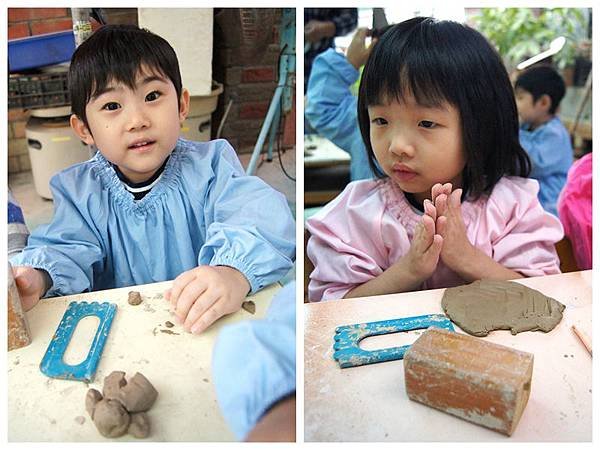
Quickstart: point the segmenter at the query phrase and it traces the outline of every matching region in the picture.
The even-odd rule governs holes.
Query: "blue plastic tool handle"
[[[94,376],[116,312],[117,305],[105,302],[101,303],[95,302],[71,302],[68,307],[47,349],[40,366],[40,370],[48,377],[91,382]],[[88,354],[85,360],[76,365],[69,365],[64,362],[63,357],[74,332],[80,320],[89,316],[97,316],[100,320]]]
[[[338,361],[340,368],[356,367],[369,364],[402,359],[410,345],[369,351],[359,348],[359,342],[367,337],[428,328],[434,326],[454,331],[453,323],[443,314],[432,314],[413,317],[403,318],[374,322],[341,326],[336,328],[334,338],[334,351],[333,358]]]

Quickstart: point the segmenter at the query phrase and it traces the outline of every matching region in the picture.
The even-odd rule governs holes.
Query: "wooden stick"
[[[587,338],[574,324],[571,328],[575,334],[579,339],[591,356],[592,356],[592,349],[591,344]]]

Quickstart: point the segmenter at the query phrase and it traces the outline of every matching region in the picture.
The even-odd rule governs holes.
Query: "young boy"
[[[237,311],[246,296],[281,278],[291,267],[295,258],[294,223],[284,197],[256,177],[246,176],[233,149],[223,140],[200,143],[178,139],[180,127],[188,112],[189,94],[182,86],[176,54],[167,41],[152,33],[134,26],[110,25],[100,29],[79,47],[73,55],[69,76],[72,107],[71,126],[82,141],[98,149],[92,160],[67,168],[51,180],[55,206],[54,221],[32,233],[25,251],[12,259],[16,281],[25,309],[33,307],[42,296],[50,297],[175,279],[172,288],[164,294],[186,332],[200,333],[221,316]]]
[[[518,111],[521,121],[521,125],[519,137],[521,144],[528,154],[532,163],[532,169],[530,177],[538,180],[540,187],[538,197],[545,210],[557,216],[556,204],[558,196],[566,181],[567,173],[573,161],[573,151],[569,134],[555,113],[565,93],[565,85],[560,75],[551,67],[542,65],[533,67],[520,75],[517,79],[515,85],[515,94]]]

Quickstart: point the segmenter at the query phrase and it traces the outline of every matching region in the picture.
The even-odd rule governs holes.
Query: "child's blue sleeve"
[[[291,282],[279,291],[273,299],[264,320],[251,320],[224,327],[218,336],[213,353],[213,378],[219,404],[224,417],[238,439],[244,439],[266,412],[280,400],[295,392],[296,388],[295,299],[295,282]]]
[[[350,92],[350,86],[358,79],[359,73],[347,60],[344,56],[332,49],[328,49],[316,57],[312,67],[306,96],[305,115],[314,129],[321,135],[351,155],[351,180],[374,178],[368,163],[367,155],[360,131],[357,118],[357,98]]]
[[[216,173],[206,198],[205,211],[205,219],[208,224],[205,243],[200,250],[198,263],[206,265],[223,265],[235,268],[244,274],[249,282],[253,293],[274,282],[278,281],[291,269],[295,256],[295,224],[285,197],[256,176],[246,176],[235,152],[225,140],[216,142],[221,145],[219,159],[214,169]]]
[[[542,127],[533,131],[529,131],[522,129],[519,130],[519,138],[521,144],[528,154],[532,162],[532,171],[530,175],[531,178],[540,179],[560,172],[566,180],[566,174],[572,163],[573,159],[573,152],[569,136],[559,119],[555,118]]]
[[[54,217],[50,224],[41,226],[32,232],[29,238],[27,247],[20,253],[10,259],[13,266],[29,266],[47,271],[54,283],[44,297],[68,295],[92,290],[94,270],[101,271],[104,263],[104,253],[100,243],[99,236],[89,224],[92,223],[90,213],[77,205],[85,205],[89,193],[84,190],[89,184],[80,185],[75,179],[61,178],[54,176],[50,182],[54,201]]]

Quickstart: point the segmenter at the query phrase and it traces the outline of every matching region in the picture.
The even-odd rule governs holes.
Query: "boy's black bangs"
[[[399,39],[391,39],[383,45],[378,46],[373,55],[368,73],[365,74],[366,100],[368,105],[383,105],[395,100],[399,102],[405,102],[408,96],[413,96],[418,105],[425,107],[439,107],[447,103],[456,104],[457,100],[453,94],[451,75],[440,77],[440,73],[448,72],[447,68],[440,64],[433,65],[430,61],[440,61],[441,55],[433,55],[431,49],[431,43],[425,42],[423,36],[413,33],[407,37],[403,36]]]
[[[84,73],[91,78],[84,81],[84,84],[89,87],[89,92],[86,93],[86,103],[106,90],[111,83],[121,83],[133,90],[136,85],[136,80],[140,72],[149,75],[159,75],[166,78],[169,78],[167,70],[156,55],[156,49],[139,47],[118,46],[110,51],[100,51],[97,55],[94,62],[94,67]]]

